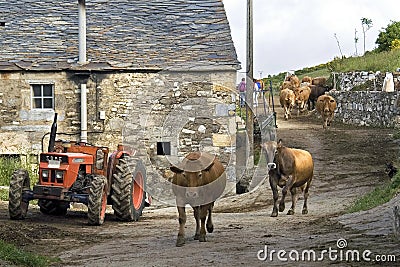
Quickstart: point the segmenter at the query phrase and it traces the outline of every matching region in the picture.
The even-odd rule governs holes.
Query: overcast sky
[[[357,50],[359,55],[364,53],[361,18],[367,18],[372,20],[372,28],[366,32],[366,51],[376,48],[375,42],[380,31],[393,21],[400,21],[400,6],[398,0],[268,0],[253,0],[254,18],[254,77],[259,78],[262,71],[262,77],[290,70],[295,70],[313,66],[330,61],[341,54],[336,40],[334,36],[336,33],[343,56],[352,56],[356,54],[355,40],[355,29],[358,37]],[[245,67],[246,51],[246,12],[247,0],[223,0],[230,25],[232,34],[239,60],[242,64],[243,72]]]

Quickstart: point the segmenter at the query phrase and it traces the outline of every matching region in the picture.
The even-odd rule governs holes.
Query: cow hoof
[[[182,247],[185,243],[185,238],[183,237],[178,237],[176,244],[176,247]]]
[[[295,212],[291,209],[290,209],[287,214],[288,215],[293,215],[294,213]]]
[[[283,212],[285,208],[285,205],[284,204],[280,204],[279,207],[279,212]]]
[[[199,237],[199,241],[202,242],[206,242],[206,236],[204,235],[200,235]]]
[[[277,212],[273,212],[271,215],[271,217],[277,217],[278,215],[278,213]]]
[[[308,210],[307,209],[303,209],[302,212],[302,214],[308,214]]]
[[[194,236],[194,240],[199,240],[199,236],[201,236],[199,234],[195,234]]]
[[[207,226],[209,225],[206,226],[208,233],[212,233],[214,230],[214,226],[213,225]]]

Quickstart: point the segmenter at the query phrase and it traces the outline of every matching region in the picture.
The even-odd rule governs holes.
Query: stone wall
[[[204,71],[182,72],[148,72],[90,73],[89,78],[67,72],[32,73],[28,72],[12,72],[0,75],[0,154],[39,154],[42,148],[41,141],[44,134],[49,132],[55,111],[58,113],[58,132],[73,134],[68,136],[59,134],[56,138],[78,141],[80,136],[80,84],[85,81],[87,85],[88,121],[88,143],[107,146],[114,151],[119,143],[135,149],[137,154],[146,162],[149,178],[156,183],[162,177],[167,178],[171,175],[168,171],[170,165],[181,160],[186,153],[199,150],[212,152],[218,155],[227,169],[231,179],[235,179],[234,164],[235,136],[236,132],[235,115],[235,94],[236,70],[208,72]],[[31,82],[53,83],[55,90],[55,110],[36,110],[31,107]],[[160,142],[170,142],[170,155],[157,155],[157,146]]]
[[[334,74],[336,79],[336,89],[342,91],[382,91],[383,83],[386,74],[379,72],[373,72],[361,71],[363,72],[358,72],[336,73]],[[393,72],[393,76],[396,90],[400,90],[400,72]]]
[[[337,100],[337,108],[335,112],[335,120],[339,120],[346,124],[361,126],[388,127],[395,127],[399,125],[400,121],[400,101],[399,97],[400,83],[400,73],[393,73],[395,85],[395,92],[382,92],[383,81],[385,77],[385,73],[359,72],[344,73],[336,74],[336,84],[337,90],[333,90],[328,93]]]
[[[337,102],[337,108],[335,112],[335,120],[339,120],[346,124],[361,126],[390,127],[394,127],[400,123],[400,110],[399,93],[395,92],[389,93],[390,92],[367,91],[350,91],[346,92],[340,91],[331,91],[329,94],[335,98]]]

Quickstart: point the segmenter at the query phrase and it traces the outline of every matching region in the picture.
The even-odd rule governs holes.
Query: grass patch
[[[0,201],[8,201],[8,197],[9,191],[6,189],[4,189],[0,188]]]
[[[0,186],[9,186],[10,179],[14,171],[18,169],[24,169],[28,170],[29,176],[31,181],[31,185],[35,184],[38,180],[38,166],[35,156],[31,156],[13,157],[0,157]]]
[[[400,192],[400,172],[398,172],[393,178],[391,182],[385,185],[378,187],[356,200],[354,204],[347,209],[347,212],[350,213],[368,210],[388,202],[398,193]]]
[[[394,134],[393,133],[393,138],[396,139],[400,139],[400,130],[398,129],[397,128]]]
[[[316,77],[324,77],[328,78],[327,85],[332,87],[332,72],[338,72],[340,73],[358,71],[370,71],[374,72],[379,71],[383,73],[388,72],[394,72],[400,65],[400,49],[396,49],[386,52],[381,52],[373,51],[365,53],[365,55],[357,57],[340,58],[336,58],[330,62],[311,67],[307,67],[294,72],[300,79],[305,76]],[[275,91],[279,91],[280,86],[284,80],[286,73],[286,71],[263,79],[265,84],[269,86],[269,81],[271,81]]]
[[[4,241],[0,240],[0,259],[19,266],[40,267],[46,267],[51,265],[52,263],[59,262],[59,259],[53,258],[49,258],[44,256],[38,255],[33,254],[22,250],[13,245],[4,242]]]
[[[328,63],[333,71],[339,72],[360,71],[372,71],[391,72],[395,71],[398,67],[400,63],[400,49],[396,49],[388,52],[375,52],[377,51],[367,52],[363,57],[353,57],[341,59],[338,58]]]

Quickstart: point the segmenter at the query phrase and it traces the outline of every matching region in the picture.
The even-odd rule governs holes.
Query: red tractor
[[[146,196],[146,171],[142,161],[120,147],[114,152],[110,154],[108,148],[90,145],[86,143],[80,143],[69,141],[56,141],[57,121],[57,113],[51,128],[48,153],[40,153],[39,180],[31,191],[29,174],[26,170],[16,170],[11,177],[9,192],[9,214],[11,219],[25,219],[30,200],[37,199],[41,213],[53,215],[65,215],[72,202],[87,204],[88,212],[88,224],[93,225],[101,225],[104,221],[107,203],[111,205],[117,220],[126,221],[137,221],[141,215],[145,206],[150,204]]]

